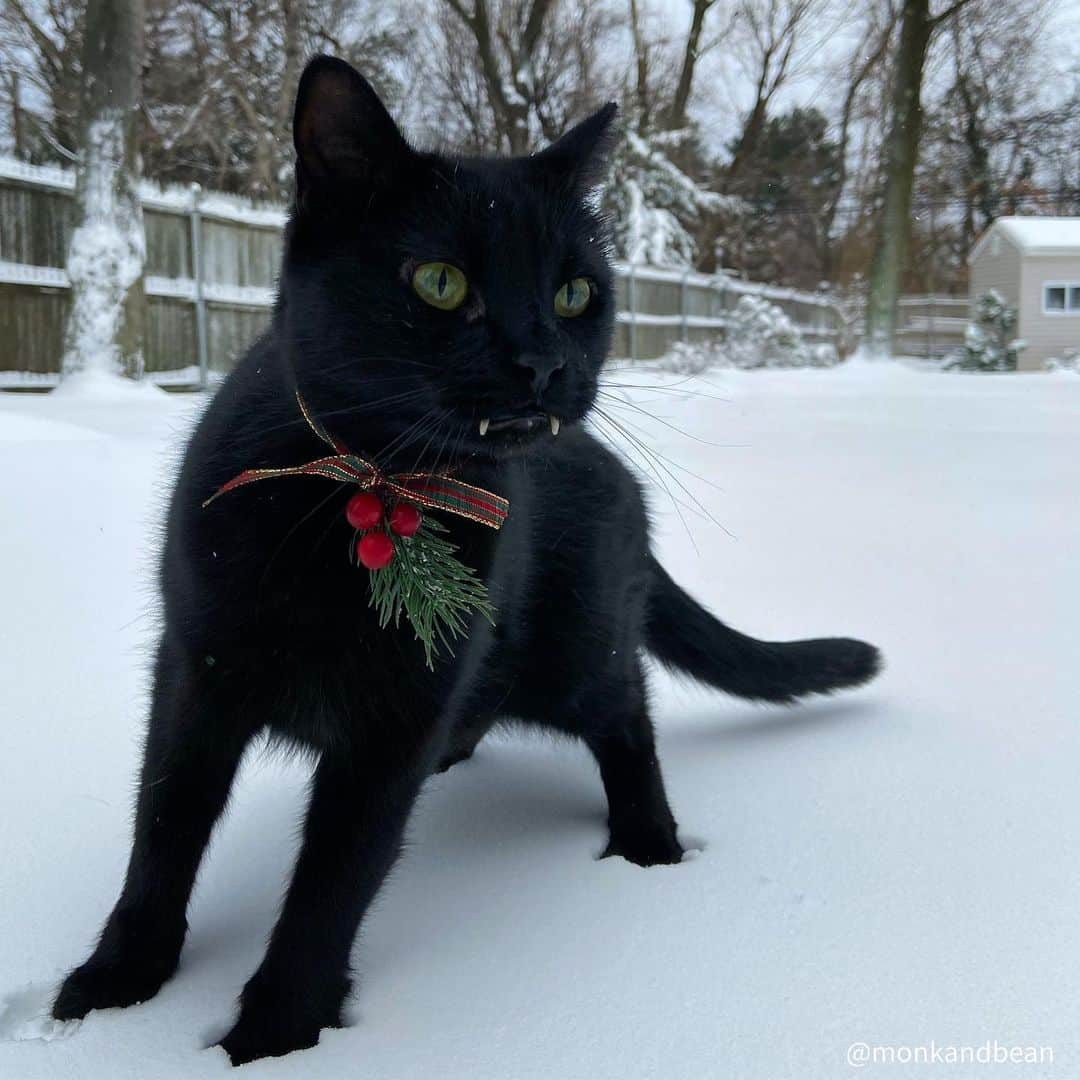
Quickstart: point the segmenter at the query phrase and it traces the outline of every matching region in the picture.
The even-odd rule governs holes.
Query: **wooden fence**
[[[196,385],[227,371],[268,321],[279,263],[284,212],[280,206],[256,206],[232,197],[184,188],[159,189],[144,183],[142,191],[147,254],[145,285],[149,310],[145,356],[147,373],[158,382]],[[68,280],[63,268],[74,221],[74,174],[61,168],[34,166],[0,157],[0,386],[52,385],[57,382],[68,303]],[[745,282],[723,274],[712,276],[638,266],[617,266],[619,310],[615,354],[637,360],[661,356],[676,340],[693,341],[724,335],[729,313],[746,294],[761,296],[783,309],[812,343],[829,342],[845,353],[848,344],[843,316],[828,296]]]
[[[952,297],[936,295],[909,295],[899,298],[896,337],[897,352],[925,358],[940,358],[963,345],[966,329],[970,319],[971,301],[966,297]]]
[[[725,336],[730,324],[730,313],[746,295],[761,297],[783,310],[811,344],[832,344],[843,357],[854,345],[841,310],[831,296],[741,280],[728,274],[709,275],[628,264],[616,264],[619,319],[613,354],[634,360],[661,357],[675,341],[702,341]]]
[[[146,245],[145,285],[148,309],[145,355],[147,372],[161,381],[204,382],[211,373],[227,371],[268,320],[280,258],[284,213],[279,206],[257,206],[224,195],[203,193],[196,187],[159,189],[144,183],[142,191]],[[60,168],[32,166],[0,157],[0,373],[6,385],[52,384],[58,376],[68,302],[68,280],[63,268],[75,218],[73,174]]]

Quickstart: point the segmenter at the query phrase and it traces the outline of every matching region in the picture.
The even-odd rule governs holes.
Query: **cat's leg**
[[[642,674],[639,665],[633,678],[619,685],[609,685],[604,692],[592,698],[591,706],[582,708],[578,720],[579,730],[597,761],[608,802],[610,840],[603,857],[619,855],[641,866],[678,863],[684,854],[678,839],[676,823],[669,805],[656,752],[653,727],[648,713]]]
[[[495,716],[488,714],[481,714],[473,717],[459,724],[452,732],[436,767],[436,772],[445,772],[455,765],[472,757],[477,746],[494,724]]]
[[[401,742],[381,747],[372,741],[354,751],[324,752],[316,769],[301,849],[288,893],[263,961],[242,992],[238,1020],[221,1043],[234,1065],[316,1045],[322,1028],[340,1026],[342,1004],[350,988],[349,955],[359,923],[398,854],[404,826],[420,786],[432,765],[425,746]]]
[[[53,1006],[53,1016],[63,1020],[80,1018],[93,1009],[128,1005],[151,998],[176,969],[187,926],[186,910],[196,873],[213,827],[224,806],[243,750],[252,732],[242,727],[224,671],[204,665],[194,665],[163,641],[158,652],[152,706],[137,799],[133,845],[122,893],[104,928],[92,956],[67,976]]]

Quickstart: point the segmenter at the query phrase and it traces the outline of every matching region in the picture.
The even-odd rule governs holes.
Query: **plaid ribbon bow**
[[[303,465],[289,467],[247,469],[228,481],[203,503],[203,508],[222,495],[239,487],[264,479],[301,475],[319,476],[345,483],[353,483],[366,490],[379,489],[425,507],[444,510],[498,530],[509,512],[509,501],[484,489],[467,484],[443,473],[402,473],[385,475],[374,464],[351,452],[316,420],[297,390],[296,397],[301,413],[314,433],[336,452]]]

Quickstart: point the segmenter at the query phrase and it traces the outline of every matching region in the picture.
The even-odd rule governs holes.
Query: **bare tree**
[[[143,154],[147,172],[159,179],[200,182],[208,186],[263,198],[285,197],[293,148],[289,132],[295,87],[305,55],[330,50],[356,64],[389,100],[400,90],[397,68],[404,54],[405,31],[396,12],[372,0],[249,0],[239,5],[233,0],[148,0]]]
[[[870,359],[886,358],[893,353],[896,311],[900,282],[910,243],[912,196],[923,130],[922,85],[928,51],[934,34],[972,0],[956,0],[935,15],[931,13],[930,0],[905,0],[901,9],[899,39],[893,65],[889,128],[885,148],[885,186],[870,271],[866,313],[864,352]]]
[[[80,116],[80,138],[76,188],[77,223],[70,245],[66,267],[71,287],[71,304],[66,331],[62,375],[95,370],[140,377],[143,370],[143,339],[145,320],[143,277],[145,246],[139,190],[139,159],[136,134],[140,97],[143,33],[142,0],[88,0],[85,19]]]
[[[568,124],[610,96],[612,82],[599,57],[620,21],[612,5],[572,3],[568,0],[430,0],[434,17],[417,60],[421,84],[431,89],[419,107],[421,129],[436,141],[453,141],[476,153],[526,153],[557,137]]]
[[[0,66],[9,74],[3,83],[12,117],[12,127],[20,129],[17,141],[21,155],[33,160],[73,160],[79,137],[79,107],[82,63],[84,4],[52,0],[37,5],[21,0],[0,0]],[[23,105],[24,96],[48,103],[44,112]]]
[[[530,147],[530,115],[537,106],[534,63],[546,20],[554,0],[530,0],[526,6],[506,2],[495,14],[495,22],[488,0],[443,0],[466,28],[473,39],[480,70],[494,117],[498,136],[508,153],[521,155]]]
[[[754,87],[754,97],[734,146],[728,174],[731,179],[737,177],[754,151],[765,125],[770,105],[777,93],[793,74],[797,52],[813,16],[823,10],[822,0],[741,0],[735,19],[742,31],[739,49],[743,66]]]
[[[692,0],[692,16],[684,47],[677,85],[667,114],[667,128],[677,129],[687,126],[687,111],[691,96],[697,64],[706,51],[703,40],[706,17],[717,0]]]
[[[864,101],[866,89],[883,70],[896,24],[896,15],[889,0],[866,4],[863,14],[864,21],[854,48],[845,61],[840,75],[844,86],[837,133],[839,177],[826,206],[822,222],[822,271],[825,279],[832,280],[836,272],[833,239],[840,202],[848,190],[853,125],[858,120],[867,120],[866,115],[859,115],[865,107]]]

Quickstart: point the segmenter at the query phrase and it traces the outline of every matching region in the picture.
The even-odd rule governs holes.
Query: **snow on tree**
[[[696,374],[712,368],[731,367],[746,370],[769,368],[830,367],[840,362],[835,348],[828,344],[808,345],[799,329],[780,307],[759,296],[745,294],[728,317],[728,323],[722,335],[706,342],[676,343],[659,364],[664,369],[683,374]]]
[[[66,329],[62,373],[64,377],[80,372],[112,373],[140,377],[143,371],[145,237],[138,188],[138,155],[136,146],[143,18],[142,0],[90,0],[87,5],[80,112],[81,144],[76,174],[76,226],[69,245],[67,268],[71,289],[71,304]]]
[[[665,132],[644,136],[627,128],[612,154],[611,179],[604,196],[603,206],[613,222],[615,252],[617,257],[629,262],[672,267],[693,267],[699,254],[695,238],[710,217],[739,213],[743,205],[741,200],[710,191],[694,181],[671,160],[667,150],[676,148],[684,132]]]
[[[1019,355],[1025,347],[1024,341],[1013,338],[1017,323],[1017,309],[1008,306],[999,292],[991,289],[979,296],[976,302],[975,318],[966,328],[964,346],[948,356],[945,363],[946,370],[985,371],[1016,371]]]

